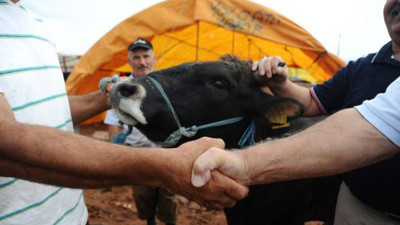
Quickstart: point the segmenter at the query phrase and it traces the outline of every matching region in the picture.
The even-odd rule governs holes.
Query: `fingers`
[[[258,69],[260,77],[261,76],[267,76],[267,78],[271,78],[274,74],[281,74],[286,71],[280,66],[280,63],[285,62],[279,57],[266,57],[262,59],[253,63],[252,68],[253,72],[254,71]]]
[[[105,77],[100,80],[99,84],[99,88],[103,93],[103,94],[107,95],[111,90],[113,85],[118,82],[130,80],[129,79],[128,77],[119,77],[118,75],[114,75],[110,78],[111,77]]]
[[[197,140],[201,143],[199,143],[202,147],[206,146],[207,148],[208,149],[213,147],[220,148],[225,148],[225,143],[222,139],[216,138],[203,137]]]
[[[111,77],[104,77],[100,80],[99,84],[99,88],[105,97],[106,104],[107,103],[110,107],[110,103],[111,91],[115,83],[116,84],[118,82],[122,82],[130,80],[131,79],[125,76],[123,77],[119,77],[118,75],[114,75],[110,78]]]
[[[206,208],[207,207],[203,207],[196,203],[197,202],[191,201],[188,203],[188,208],[192,209],[193,210],[202,210],[202,208]]]
[[[253,62],[252,69],[254,71],[256,71],[258,68],[259,75],[262,76],[267,75],[268,78],[268,73],[271,73],[270,64],[270,60],[269,60],[266,58],[263,59],[259,60],[260,61]]]
[[[224,154],[226,153],[224,150],[216,148],[211,148],[211,149],[204,153],[195,160],[192,171],[192,175],[191,179],[193,186],[198,187],[204,186],[209,180],[211,171],[212,171],[219,168],[220,166],[224,164],[225,160]]]
[[[120,77],[117,75],[113,75],[111,79],[111,82],[107,83],[106,89],[109,94],[111,90],[115,83],[116,84],[118,82],[122,82],[129,81],[130,79],[130,78],[125,76],[121,77]]]
[[[281,64],[279,63],[285,62],[281,59],[283,58],[277,57],[272,57],[270,61],[271,73],[269,77],[270,78],[271,78],[273,74],[281,74],[282,70],[281,71],[282,67],[278,66]]]
[[[242,199],[247,196],[248,192],[248,188],[236,182],[230,178],[224,175],[217,171],[213,171],[210,176],[210,180],[207,184],[197,190],[200,190],[199,194],[190,196],[191,200],[192,201],[188,201],[188,199],[180,198],[181,202],[185,203],[185,204],[190,206],[192,209],[199,210],[199,207],[192,203],[189,202],[194,201],[198,204],[197,205],[207,208],[208,210],[213,209],[222,209],[226,207],[233,207],[236,203],[237,200]]]
[[[235,203],[230,200],[239,200],[245,198],[248,194],[249,188],[241,184],[238,183],[225,175],[222,174],[218,171],[214,171],[212,175],[216,181],[218,178],[218,182],[223,184],[225,188],[224,194],[229,197],[225,203],[227,203],[224,205],[230,205],[230,207],[233,207]]]
[[[102,92],[103,94],[107,94],[108,90],[107,91],[108,87],[107,89],[108,84],[112,82],[112,79],[108,77],[105,77],[101,79],[99,83],[99,88]]]
[[[196,211],[201,211],[214,210],[221,209],[226,208],[220,204],[210,203],[207,202],[203,204],[206,206],[201,206],[201,205],[194,201],[191,201],[181,196],[176,196],[177,199],[184,205],[190,209]]]
[[[213,201],[216,205],[213,207],[217,207],[218,204],[227,207],[233,207],[236,203],[236,201],[242,199],[246,197],[248,193],[248,188],[245,186],[240,184],[228,177],[222,174],[218,171],[214,171],[211,173],[210,182],[206,184],[211,190],[215,189],[216,190],[223,190],[223,194],[219,194],[218,201]]]
[[[190,201],[189,199],[183,196],[176,194],[175,193],[175,198],[180,202],[185,205],[188,205]]]
[[[206,210],[217,209],[222,209],[225,207],[219,204],[206,202],[202,204],[204,204],[204,206],[202,206],[198,203],[192,200],[190,200],[184,197],[179,195],[175,195],[175,198],[181,203],[187,207],[193,210],[208,211]]]
[[[189,208],[193,210],[198,210],[205,211],[209,208],[207,207],[211,204],[206,204],[206,206],[202,206],[194,201],[192,201],[183,196],[175,194],[175,198],[181,203]]]

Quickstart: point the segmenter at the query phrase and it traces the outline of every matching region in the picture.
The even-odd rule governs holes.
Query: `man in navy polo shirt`
[[[259,69],[259,74],[271,78],[269,84],[272,91],[275,95],[292,97],[304,104],[306,108],[304,116],[316,116],[322,114],[331,114],[339,110],[359,105],[365,100],[373,99],[377,94],[385,92],[386,88],[400,75],[400,3],[396,0],[387,0],[383,10],[385,22],[391,41],[382,47],[378,53],[374,53],[367,56],[351,62],[345,67],[340,70],[329,80],[321,85],[318,85],[308,90],[289,81],[287,68],[278,67],[278,63],[283,61],[280,57],[271,57],[263,59],[253,64],[253,69]],[[368,207],[395,220],[400,220],[400,154],[392,158],[373,165],[352,171],[344,174],[344,181],[338,198],[335,219],[343,224],[360,224],[363,214],[351,215],[341,215],[342,199],[342,189],[348,188],[353,195]],[[373,224],[364,221],[367,224]]]

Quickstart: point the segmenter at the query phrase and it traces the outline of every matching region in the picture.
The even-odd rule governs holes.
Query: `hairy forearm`
[[[17,177],[21,179],[37,182],[54,185],[73,188],[95,188],[116,185],[121,184],[125,184],[121,180],[115,179],[99,179],[68,174],[53,170],[50,170],[32,166],[15,161],[6,159],[0,157],[0,176]]]
[[[311,177],[323,176],[336,174],[348,171],[368,165],[390,157],[399,152],[399,148],[392,143],[362,117],[355,109],[348,109],[340,112],[304,131],[287,138],[265,143],[239,153],[243,155],[247,162],[249,178],[248,183],[253,184],[267,183]]]
[[[100,91],[96,91],[85,95],[81,95],[69,96],[68,97],[70,104],[72,119],[74,124],[76,125],[81,123],[97,114],[109,109],[109,107],[107,103],[106,98]]]
[[[72,182],[67,186],[74,187],[87,187],[90,182],[90,186],[99,186],[111,184],[135,184],[160,185],[161,180],[160,175],[165,167],[164,163],[166,157],[165,150],[159,149],[133,149],[125,146],[117,145],[66,132],[61,131],[41,126],[28,125],[8,120],[0,119],[0,134],[8,134],[0,136],[0,159],[7,163],[8,167],[3,167],[1,176],[9,176],[18,177],[38,182],[42,182],[61,185],[65,184],[65,179]],[[9,165],[14,162],[14,166]],[[51,178],[58,178],[54,180]]]

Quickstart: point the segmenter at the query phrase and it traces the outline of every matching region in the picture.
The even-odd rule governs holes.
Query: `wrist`
[[[127,163],[123,173],[126,174],[131,181],[130,183],[142,185],[151,186],[163,187],[168,179],[164,176],[168,174],[164,172],[169,170],[167,166],[170,162],[166,160],[167,158],[165,150],[160,148],[138,148],[129,150],[132,152],[131,157],[132,159],[126,161]]]
[[[288,96],[293,87],[294,83],[292,82],[288,79],[286,79],[286,80],[278,84],[271,85],[270,88],[273,94],[277,96]]]
[[[252,184],[252,178],[251,171],[252,173],[250,166],[252,162],[252,159],[250,155],[252,153],[248,150],[241,150],[233,152],[238,160],[237,165],[239,165],[238,168],[238,178],[236,178],[238,182],[246,186],[248,186]]]
[[[93,93],[95,97],[95,98],[98,102],[99,107],[101,112],[107,110],[111,108],[109,102],[108,97],[105,95],[99,90],[100,91],[97,91]]]

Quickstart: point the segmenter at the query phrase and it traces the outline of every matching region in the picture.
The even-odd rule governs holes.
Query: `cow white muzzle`
[[[113,87],[111,91],[111,106],[113,107],[121,121],[125,124],[134,126],[138,123],[147,124],[147,122],[141,109],[142,101],[146,96],[146,92],[145,88],[141,85],[137,83],[130,81],[126,81],[122,82],[116,83]]]

